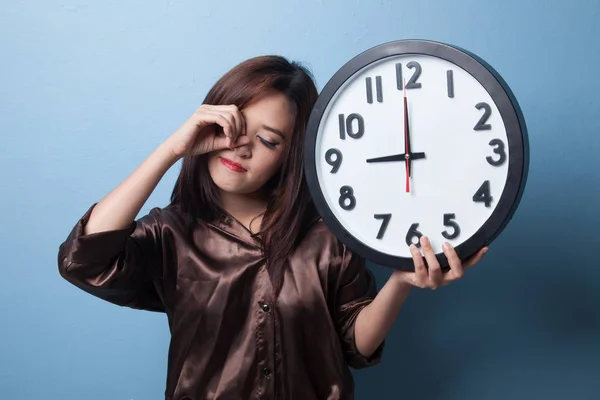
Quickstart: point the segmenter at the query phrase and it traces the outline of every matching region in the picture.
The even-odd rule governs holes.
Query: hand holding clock
[[[420,237],[420,245],[423,250],[424,256],[414,244],[409,245],[414,264],[414,271],[395,270],[390,277],[391,280],[397,280],[417,287],[435,290],[437,287],[444,286],[463,277],[465,270],[477,264],[488,251],[488,246],[482,248],[472,256],[463,262],[460,259],[452,245],[447,242],[442,246],[443,251],[448,260],[450,269],[446,271],[442,271],[438,261],[427,236]],[[425,261],[428,263],[426,268]]]

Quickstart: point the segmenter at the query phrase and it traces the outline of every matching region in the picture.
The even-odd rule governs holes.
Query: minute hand
[[[386,162],[402,161],[406,161],[406,153],[401,153],[403,154],[399,154],[367,159],[366,161],[367,163]],[[420,152],[418,153],[410,153],[410,159],[414,160],[419,159],[425,159],[425,152]]]
[[[404,126],[405,148],[405,155],[409,155],[406,157],[407,183],[407,189],[408,187],[408,177],[411,177],[411,163],[413,154],[411,153],[410,138],[410,133],[408,113],[407,99],[406,90],[406,83],[404,89]]]

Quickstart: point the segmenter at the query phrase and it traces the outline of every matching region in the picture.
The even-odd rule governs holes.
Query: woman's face
[[[276,92],[269,92],[241,110],[246,124],[246,133],[249,139],[249,144],[231,150],[226,149],[209,153],[208,166],[210,175],[217,187],[224,192],[239,194],[252,194],[258,192],[263,186],[278,170],[282,163],[286,148],[290,146],[295,120],[295,108],[283,94]]]

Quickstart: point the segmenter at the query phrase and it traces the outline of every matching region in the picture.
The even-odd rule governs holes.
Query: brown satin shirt
[[[354,322],[361,309],[371,302],[376,293],[375,282],[363,259],[341,244],[321,221],[316,222],[289,259],[280,294],[275,298],[258,239],[240,223],[229,215],[220,223],[198,222],[191,236],[185,234],[184,219],[175,207],[156,208],[124,229],[82,235],[95,203],[80,219],[59,249],[58,260],[60,274],[71,283],[89,293],[117,305],[166,313],[171,332],[165,398],[170,400],[197,399],[353,399],[354,385],[350,367],[361,368],[373,365],[380,361],[384,343],[368,359],[358,352],[354,338]]]

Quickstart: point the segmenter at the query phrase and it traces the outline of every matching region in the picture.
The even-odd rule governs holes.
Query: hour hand
[[[425,158],[425,153],[421,152],[419,153],[410,153],[408,157],[407,157],[406,153],[399,154],[387,156],[372,158],[366,160],[367,163],[386,162],[401,161],[405,161],[409,158],[413,160]]]

